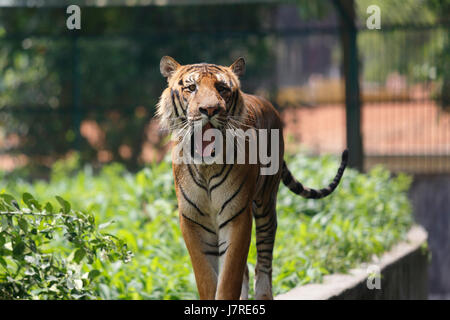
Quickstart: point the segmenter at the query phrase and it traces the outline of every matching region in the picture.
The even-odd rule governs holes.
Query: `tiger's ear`
[[[160,65],[160,71],[163,76],[167,78],[171,78],[170,77],[180,66],[180,64],[171,57],[169,56],[165,56],[161,58]]]
[[[230,67],[233,72],[239,77],[245,74],[245,61],[243,57],[239,57]]]

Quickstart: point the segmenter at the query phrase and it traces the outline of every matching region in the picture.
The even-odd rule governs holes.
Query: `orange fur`
[[[248,281],[248,272],[246,263],[250,242],[253,216],[256,225],[257,259],[255,282],[255,299],[272,299],[271,277],[272,269],[272,255],[276,229],[276,195],[281,178],[295,192],[304,196],[311,195],[321,197],[323,190],[317,191],[304,187],[290,175],[285,163],[272,175],[265,176],[260,174],[261,163],[250,164],[248,160],[248,143],[244,147],[247,156],[245,164],[180,164],[175,161],[180,154],[172,153],[174,178],[182,233],[191,258],[199,293],[201,299],[247,299],[247,290],[242,289],[243,281]],[[191,134],[189,130],[195,120],[222,130],[228,127],[243,129],[278,129],[280,132],[278,141],[269,141],[268,150],[273,143],[278,144],[279,159],[283,160],[284,146],[280,116],[271,103],[263,98],[243,93],[240,88],[239,77],[245,70],[245,62],[241,57],[229,67],[207,64],[181,65],[170,57],[163,57],[161,61],[161,72],[168,80],[168,87],[163,91],[158,106],[157,113],[162,127],[170,131],[177,129],[186,130],[184,136]],[[182,139],[177,139],[174,144],[182,143]]]

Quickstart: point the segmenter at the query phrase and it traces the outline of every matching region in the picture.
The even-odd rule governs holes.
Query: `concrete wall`
[[[374,259],[371,263],[362,265],[361,267],[352,270],[347,274],[336,274],[325,276],[322,284],[310,284],[296,288],[284,294],[278,296],[274,299],[281,300],[309,300],[346,299],[427,299],[428,295],[428,269],[429,255],[426,249],[427,237],[427,233],[422,227],[414,226],[408,234],[408,240],[397,245],[378,259]],[[369,289],[367,285],[369,276],[368,269],[371,266],[378,266],[381,276],[379,289],[375,288]],[[373,280],[369,283],[376,284],[376,280]]]
[[[431,263],[429,270],[429,288],[430,298],[443,298],[450,299],[450,175],[445,175],[416,175],[410,190],[410,198],[413,206],[414,214],[416,221],[425,228],[428,233],[429,237],[428,241],[432,256]]]

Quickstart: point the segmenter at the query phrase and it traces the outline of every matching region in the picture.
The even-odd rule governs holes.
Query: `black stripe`
[[[219,177],[221,174],[222,176],[222,174],[226,167],[226,165],[225,163],[222,167],[221,171],[218,173],[214,175],[209,179],[208,184],[209,185],[211,181],[215,178]]]
[[[225,226],[231,221],[237,217],[244,212],[247,207],[246,206],[244,207],[236,214],[232,217],[221,224],[219,225],[219,229],[223,228]]]
[[[257,192],[260,194],[263,196],[264,196],[265,190],[269,181],[269,176],[265,175],[264,178],[264,182],[262,187],[261,192]],[[259,204],[255,201],[254,201],[256,205],[257,208],[263,207],[261,206],[264,204],[264,200],[263,198],[260,204]],[[257,216],[256,214],[255,217]]]
[[[293,181],[293,177],[292,175],[288,169],[286,169],[286,173],[282,178],[283,182],[287,187],[290,183],[291,185],[292,179]]]
[[[261,229],[257,231],[258,234],[265,233],[268,235],[264,237],[266,238],[272,236],[276,234],[277,224],[276,218],[275,220],[270,222],[272,223],[267,227],[265,229]]]
[[[318,191],[318,192],[322,198],[323,197],[324,197],[330,194],[333,190],[330,189],[330,187],[325,187],[327,188],[323,188]]]
[[[213,244],[203,241],[202,240],[203,243],[209,246],[214,247],[218,247],[218,245],[217,244]]]
[[[205,216],[205,215],[197,206],[193,201],[188,198],[181,186],[180,184],[179,186],[180,190],[185,200],[200,213],[201,216]]]
[[[310,189],[309,192],[308,198],[318,199],[317,198],[319,197],[319,193],[314,189]]]
[[[272,238],[267,238],[256,242],[256,246],[258,246],[264,244],[269,245],[274,244],[274,239]]]
[[[235,108],[236,106],[239,94],[237,93],[240,91],[236,90],[235,89],[234,94],[231,107],[230,108],[231,114],[233,117],[236,108]]]
[[[208,232],[213,234],[216,235],[216,233],[212,230],[193,220],[189,218],[183,214],[182,215],[183,217],[189,221],[193,222],[193,223],[198,225]]]
[[[262,200],[260,204],[258,204],[255,199],[254,201],[253,201],[258,209],[262,207],[263,203],[263,202]]]
[[[265,260],[271,262],[272,262],[272,257],[270,256],[265,256],[257,255],[257,259],[260,260]]]
[[[304,188],[302,184],[300,182],[296,181],[295,182],[295,186],[290,190],[297,194],[301,194],[304,190]]]
[[[227,241],[224,241],[218,244],[216,243],[217,244],[212,244],[205,241],[202,241],[203,243],[209,246],[218,248],[219,247],[227,243]]]
[[[187,163],[188,170],[191,176],[191,177],[196,185],[201,188],[205,190],[206,192],[207,190],[207,188],[199,182],[195,178],[190,165],[188,164]]]
[[[172,102],[175,112],[176,116],[179,117],[178,109],[177,109],[175,101],[174,96],[173,90],[171,88],[171,96]]]
[[[273,222],[274,217],[277,217],[275,216],[277,215],[273,214],[266,223],[263,224],[256,227],[256,231],[258,232],[262,229],[269,225],[270,224],[274,223]]]
[[[274,220],[275,215],[272,215],[268,222],[263,225],[260,226],[256,228],[257,233],[264,233],[272,229],[276,229],[276,219]]]
[[[207,255],[221,256],[226,253],[227,250],[229,246],[222,251],[210,251],[202,252]]]
[[[258,254],[261,253],[268,253],[273,254],[273,250],[271,249],[259,250],[257,249]]]
[[[193,65],[189,67],[184,71],[185,74],[192,70],[196,69],[200,69],[204,67],[203,65]]]
[[[223,69],[215,65],[207,65],[208,70],[210,68],[215,69],[222,72],[225,72]]]
[[[198,176],[200,176],[203,181],[204,181],[204,179],[202,175],[200,173],[196,165],[194,165],[194,169]]]
[[[221,214],[226,206],[233,198],[237,196],[237,195],[240,191],[247,180],[247,175],[243,180],[241,184],[237,190],[229,199],[224,202],[219,213],[217,214],[219,215]]]
[[[271,275],[271,271],[268,271],[260,269],[259,268],[258,272],[261,272],[266,274],[270,276]]]
[[[266,174],[265,178],[266,177],[264,182],[262,190],[260,194],[263,196],[264,196],[266,188],[267,188],[267,186],[271,181],[271,177],[274,177],[272,176],[267,176]]]
[[[212,187],[210,188],[210,192],[211,194],[213,190],[221,185],[227,178],[233,167],[233,164],[231,164],[229,169],[221,181]]]
[[[268,216],[271,212],[272,209],[271,206],[267,206],[264,210],[262,214],[260,215],[256,213],[254,213],[254,218],[257,219],[263,218]]]
[[[180,106],[184,114],[185,116],[186,114],[186,109],[183,108],[183,104],[181,102],[179,94],[177,90],[175,90],[175,94],[179,103]]]

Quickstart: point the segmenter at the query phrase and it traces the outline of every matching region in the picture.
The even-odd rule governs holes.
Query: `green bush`
[[[40,201],[47,201],[58,194],[70,202],[75,210],[93,213],[97,221],[116,221],[102,229],[124,240],[134,255],[133,260],[125,265],[121,260],[107,265],[97,259],[92,263],[92,268],[100,271],[92,288],[92,296],[105,299],[194,299],[198,297],[190,260],[179,227],[177,208],[170,162],[164,162],[147,167],[135,174],[128,172],[122,165],[116,164],[107,165],[96,173],[88,166],[78,169],[78,159],[74,158],[67,162],[61,162],[54,166],[51,178],[47,181],[38,181],[31,183],[15,178],[4,177],[4,191],[17,196],[25,192],[31,193]],[[373,255],[379,255],[404,238],[412,223],[411,211],[406,192],[409,188],[410,178],[404,175],[393,177],[384,168],[378,167],[366,174],[361,174],[348,168],[339,187],[331,196],[321,200],[306,200],[293,194],[284,186],[280,187],[278,198],[278,228],[274,252],[273,280],[274,294],[279,294],[301,284],[321,281],[323,275],[336,272],[345,272],[362,262],[370,260]],[[335,157],[309,157],[297,156],[287,159],[288,166],[297,178],[310,187],[320,187],[330,183],[340,161]],[[250,270],[254,269],[256,262],[256,251],[254,236],[248,259]],[[67,242],[62,242],[57,244],[65,253]]]
[[[6,194],[0,194],[0,264],[3,268],[0,272],[0,299],[69,299],[96,298],[92,290],[95,285],[95,278],[100,274],[99,270],[92,267],[97,257],[105,261],[114,261],[120,259],[127,263],[130,259],[131,255],[123,241],[112,235],[100,233],[99,230],[104,228],[106,224],[96,227],[94,215],[72,210],[70,203],[60,197],[56,197],[61,209],[57,210],[48,202],[44,206],[34,199],[32,195],[24,192],[21,206],[13,196]],[[67,247],[64,243],[71,243]],[[73,247],[71,251],[66,250]]]

